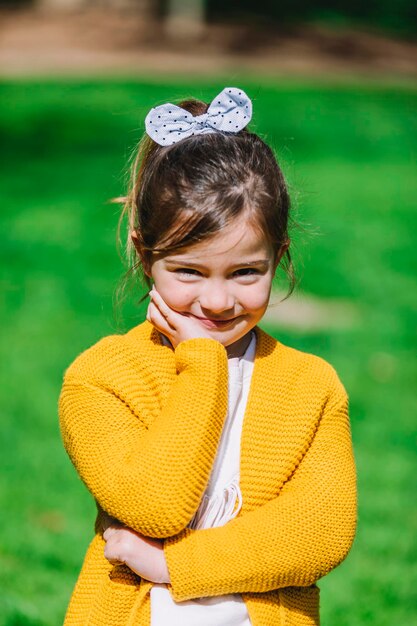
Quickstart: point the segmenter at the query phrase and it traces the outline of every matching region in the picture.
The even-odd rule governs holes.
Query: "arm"
[[[353,541],[356,525],[356,478],[345,392],[339,389],[336,398],[333,394],[323,413],[311,445],[291,478],[287,482],[278,496],[261,507],[240,516],[221,527],[198,530],[184,529],[178,536],[165,539],[164,549],[171,581],[171,592],[176,601],[233,593],[264,592],[287,586],[309,586],[338,565],[346,556]]]
[[[59,401],[60,426],[65,447],[82,480],[104,510],[110,515],[143,535],[162,538],[176,534],[186,526],[196,510],[209,477],[227,409],[227,360],[225,348],[219,342],[206,338],[195,338],[180,343],[174,351],[178,373],[162,410],[149,427],[141,421],[140,409],[132,409],[134,402],[128,402],[140,384],[145,388],[149,380],[141,381],[139,369],[127,370],[123,381],[124,397],[101,381],[98,387],[93,375],[87,374],[87,382],[81,368],[72,368],[65,378]],[[142,402],[151,410],[159,405],[148,388]],[[89,372],[105,366],[111,373],[114,363],[104,364],[102,352],[100,362],[89,366]]]

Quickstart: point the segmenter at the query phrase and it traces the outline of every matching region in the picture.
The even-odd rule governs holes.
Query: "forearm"
[[[179,346],[176,351],[178,374],[163,408],[148,427],[142,425],[140,415],[134,414],[129,403],[104,389],[80,382],[73,376],[65,380],[60,399],[60,416],[63,439],[69,455],[81,477],[102,508],[112,516],[142,534],[152,537],[170,537],[185,527],[197,508],[210,474],[227,409],[227,359],[224,347],[211,339],[193,339]]]
[[[294,474],[277,497],[257,509],[241,515],[222,527],[200,530],[184,529],[178,536],[166,539],[164,549],[170,575],[173,596],[178,602],[197,597],[249,592],[264,592],[287,586],[309,586],[339,564],[346,556],[352,544],[356,526],[356,476],[346,409],[343,402],[331,415],[324,416],[314,441]]]

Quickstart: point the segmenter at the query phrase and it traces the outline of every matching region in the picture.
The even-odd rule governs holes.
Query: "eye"
[[[259,270],[258,270],[254,268],[242,268],[242,269],[235,271],[234,274],[238,276],[251,276],[257,274],[259,274]]]
[[[186,276],[196,276],[200,274],[197,270],[190,268],[177,268],[179,269],[175,269],[174,272],[179,275]]]

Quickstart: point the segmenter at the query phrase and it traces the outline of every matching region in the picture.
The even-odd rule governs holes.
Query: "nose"
[[[207,284],[200,295],[199,301],[203,314],[210,318],[210,314],[215,315],[220,315],[233,310],[235,305],[235,299],[229,288],[223,284],[215,283],[211,284]]]

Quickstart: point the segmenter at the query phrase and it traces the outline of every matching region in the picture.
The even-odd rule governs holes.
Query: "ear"
[[[134,246],[137,253],[141,262],[144,272],[146,276],[151,277],[151,272],[149,263],[147,257],[144,252],[141,242],[136,230],[133,230],[130,235]]]
[[[141,247],[139,238],[136,230],[132,230],[130,235],[135,248],[138,254],[141,256]]]
[[[287,239],[282,245],[277,252],[275,260],[275,265],[274,269],[276,270],[283,256],[288,249],[290,245],[290,239]]]

